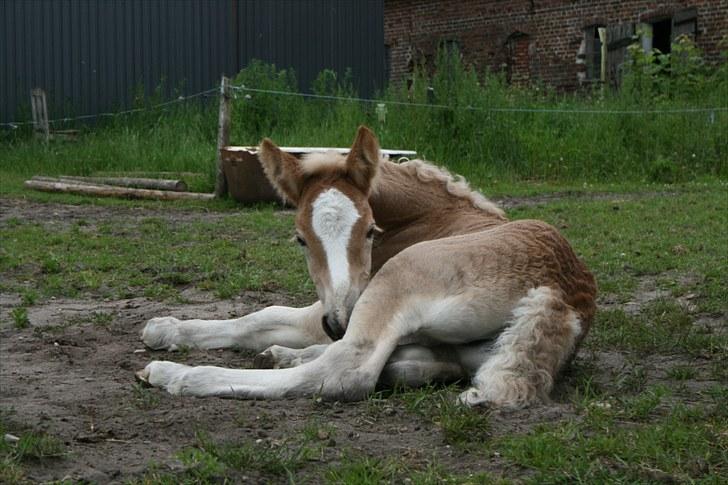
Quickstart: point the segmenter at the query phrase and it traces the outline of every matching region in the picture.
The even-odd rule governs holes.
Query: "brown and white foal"
[[[362,126],[348,156],[331,153],[313,155],[300,160],[284,152],[267,139],[260,146],[259,157],[273,186],[298,207],[296,219],[297,240],[303,247],[320,301],[306,308],[271,307],[234,320],[180,320],[170,317],[150,319],[141,336],[148,347],[173,350],[181,345],[207,348],[240,347],[262,351],[255,364],[273,369],[239,370],[214,367],[195,367],[155,360],[138,374],[141,379],[175,394],[270,399],[318,394],[331,399],[361,399],[379,383],[417,385],[432,381],[472,377],[472,386],[459,397],[468,406],[483,403],[519,407],[547,397],[555,377],[589,329],[595,310],[596,283],[563,236],[546,223],[532,220],[509,222],[496,206],[447,173],[419,160],[397,164],[381,159],[378,142],[371,131]]]

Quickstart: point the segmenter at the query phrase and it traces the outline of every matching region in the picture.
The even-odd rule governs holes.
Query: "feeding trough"
[[[258,148],[253,146],[225,146],[220,151],[220,157],[229,195],[235,200],[242,203],[249,203],[274,201],[283,202],[279,196],[267,180],[258,157]],[[309,153],[334,151],[344,154],[348,153],[349,148],[305,147],[279,147],[284,151],[298,157]],[[403,157],[410,158],[416,156],[416,151],[402,150],[382,149],[382,153],[390,158],[395,160]]]

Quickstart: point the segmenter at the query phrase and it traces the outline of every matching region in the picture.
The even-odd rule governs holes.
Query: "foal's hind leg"
[[[142,334],[142,339],[146,346],[155,349],[175,350],[182,346],[205,349],[228,348],[233,347],[259,351],[276,344],[290,347],[303,348],[314,344],[330,342],[321,325],[323,310],[321,302],[302,308],[295,308],[272,306],[237,319],[223,320],[181,320],[171,317],[154,318],[147,322]]]
[[[468,344],[424,346],[416,344],[400,345],[390,357],[380,375],[378,384],[387,387],[392,387],[396,385],[405,385],[409,387],[419,387],[430,383],[441,382],[452,382],[472,376],[483,361],[482,356],[492,349],[494,341],[480,341]]]
[[[526,297],[522,298],[514,309],[512,322],[498,338],[493,349],[477,372],[473,380],[473,387],[460,395],[460,400],[467,405],[490,403],[500,406],[523,407],[539,399],[547,399],[555,376],[573,352],[575,342],[581,331],[580,323],[575,311],[564,303],[560,295],[549,287],[543,286],[530,291]]]

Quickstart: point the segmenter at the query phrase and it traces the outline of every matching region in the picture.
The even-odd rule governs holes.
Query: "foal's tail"
[[[547,400],[555,376],[571,355],[581,330],[578,314],[564,302],[559,292],[549,287],[542,286],[529,291],[527,296],[521,299],[513,311],[513,318],[510,324],[499,337],[492,351],[473,379],[473,387],[461,394],[460,399],[464,404],[471,405],[490,403],[500,406],[521,408],[539,399]]]

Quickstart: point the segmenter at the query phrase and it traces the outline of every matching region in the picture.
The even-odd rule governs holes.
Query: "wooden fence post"
[[[45,143],[48,143],[50,136],[49,124],[47,110],[46,95],[43,89],[39,88],[31,89],[31,106],[34,131],[36,137],[41,137]]]
[[[217,168],[215,189],[214,193],[217,198],[224,196],[227,191],[227,184],[223,170],[221,152],[222,148],[229,145],[230,129],[230,99],[229,78],[222,76],[220,88],[219,119],[216,160]]]

